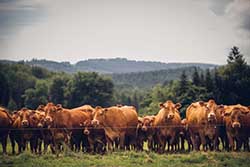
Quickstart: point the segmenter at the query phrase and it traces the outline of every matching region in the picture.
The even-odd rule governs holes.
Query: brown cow
[[[181,120],[181,126],[180,133],[181,149],[183,152],[185,149],[185,145],[184,147],[185,141],[186,139],[188,146],[188,151],[192,150],[193,149],[192,145],[192,141],[191,140],[190,135],[187,128],[187,122],[186,118],[185,118]]]
[[[0,108],[0,142],[2,143],[3,153],[4,154],[6,154],[7,140],[9,132],[9,130],[11,127],[12,122],[12,118],[8,112],[7,111],[7,110],[1,107]]]
[[[126,119],[127,125],[127,127],[125,135],[125,145],[127,150],[130,150],[130,146],[132,146],[135,150],[136,144],[136,130],[138,122],[138,116],[135,107],[131,106],[122,106],[118,108],[122,111]]]
[[[35,112],[26,108],[23,108],[17,112],[17,117],[14,121],[13,126],[12,124],[13,129],[10,136],[18,143],[18,152],[20,153],[26,149],[27,140],[28,141],[30,141],[30,148],[32,153],[35,152],[37,152],[37,145],[38,147],[37,140],[38,134],[36,129],[37,127],[37,121],[35,118]],[[35,130],[33,129],[34,127],[35,129]],[[13,153],[15,152],[14,150]]]
[[[246,145],[248,145],[249,129],[249,124],[250,126],[249,120],[250,116],[249,115],[249,108],[238,104],[239,105],[235,105],[227,106],[225,107],[224,120],[224,121],[226,125],[227,134],[229,142],[229,149],[231,150],[235,149],[235,146],[234,141],[236,141],[236,148],[237,152],[241,147],[243,142]]]
[[[246,151],[250,151],[250,132],[249,134],[250,130],[250,106],[247,107],[249,111],[247,115],[246,113],[245,117],[244,115],[242,121],[243,134],[245,134],[244,139],[243,137],[244,149]]]
[[[117,141],[119,141],[119,145],[121,149],[124,149],[125,143],[125,136],[127,128],[127,122],[126,117],[121,109],[117,107],[102,108],[98,106],[95,109],[93,118],[92,122],[91,122],[94,127],[98,127],[100,126],[104,128],[107,139],[108,148],[109,150],[113,150],[113,143]]]
[[[55,136],[56,134],[55,133],[61,133],[61,135],[57,135],[58,136],[63,137],[64,135],[64,140],[68,142],[67,140],[69,133],[71,136],[70,141],[72,150],[74,147],[72,146],[76,145],[75,150],[78,151],[80,150],[80,143],[86,141],[83,139],[87,139],[86,136],[84,137],[81,130],[80,123],[81,123],[88,119],[91,119],[93,109],[91,106],[87,105],[71,109],[68,109],[64,108],[59,104],[55,106],[53,103],[48,103],[45,107],[45,111],[46,115],[45,119],[47,123],[47,124],[51,124],[54,129],[54,134]],[[87,145],[86,142],[85,145]]]
[[[136,130],[136,142],[137,140],[136,145],[138,151],[143,151],[143,146],[145,140],[146,142],[146,137],[145,132],[142,131],[143,122],[143,118],[142,117],[138,117],[138,122]]]
[[[167,140],[169,144],[170,145],[172,150],[175,148],[173,148],[177,142],[177,139],[178,137],[181,124],[181,120],[180,115],[178,110],[181,106],[181,104],[179,103],[175,104],[171,101],[169,100],[164,103],[160,103],[160,107],[161,109],[155,117],[155,120],[153,124],[154,127],[157,127],[157,134],[156,132],[158,143],[159,141],[159,147],[158,151],[159,153],[163,153],[165,149],[166,143]]]
[[[89,147],[88,140],[87,141],[87,136],[82,133],[82,130],[80,124],[81,123],[88,119],[91,119],[92,117],[92,112],[95,110],[89,105],[85,105],[83,106],[71,109],[70,110],[71,118],[72,118],[71,122],[72,120],[71,143],[71,148],[73,149],[74,144],[75,146],[75,151],[80,151],[81,145],[82,142],[83,150],[84,151],[88,151]]]
[[[56,152],[57,156],[61,148],[61,147],[64,143],[67,145],[69,145],[69,141],[70,131],[72,128],[72,121],[71,114],[69,109],[65,109],[60,105],[54,105],[53,103],[49,103],[44,107],[45,115],[45,123],[48,127],[51,133],[53,141],[52,144],[53,144],[53,148]]]
[[[147,144],[148,146],[148,150],[152,151],[155,150],[156,138],[155,134],[156,130],[153,126],[154,120],[155,120],[155,116],[147,116],[143,117],[142,123],[142,127],[141,129],[145,137],[145,140],[149,143]]]
[[[187,108],[186,113],[186,117],[188,125],[188,129],[190,134],[193,146],[195,150],[199,150],[200,145],[200,141],[201,143],[205,152],[207,149],[207,144],[208,144],[212,145],[210,149],[214,149],[218,150],[219,148],[219,143],[218,139],[219,131],[218,126],[217,115],[218,109],[222,106],[218,106],[214,101],[215,100],[210,100],[206,103],[202,101],[194,103],[193,103]]]
[[[48,149],[49,144],[52,152],[52,153],[56,153],[55,152],[53,145],[52,134],[48,127],[48,126],[45,122],[45,116],[44,105],[39,105],[37,109],[36,108],[36,113],[38,121],[38,123],[37,127],[39,131],[38,140],[38,149],[40,154],[41,152],[41,145],[43,140],[44,149],[44,153],[46,153]]]
[[[97,152],[97,153],[101,154],[105,153],[106,149],[106,137],[104,128],[100,127],[94,127],[91,123],[91,119],[87,119],[81,126],[83,126],[83,134],[87,136],[88,138],[88,142],[90,146],[90,150],[89,151],[93,153],[93,152]]]

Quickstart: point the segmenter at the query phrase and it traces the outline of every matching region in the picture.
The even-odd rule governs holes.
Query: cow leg
[[[233,150],[235,146],[234,143],[233,137],[229,134],[228,134],[229,148],[229,150]]]
[[[11,140],[12,153],[14,156],[15,152],[15,141],[16,140],[12,139]]]
[[[153,136],[150,136],[148,137],[148,149],[149,149],[149,151],[153,151]],[[143,144],[142,144],[142,147],[143,147]],[[143,143],[143,142],[142,142]]]
[[[191,134],[191,140],[194,148],[197,152],[199,150],[198,147],[198,145],[195,134]]]
[[[35,146],[34,140],[30,140],[30,147],[31,153],[34,153],[34,144]]]
[[[159,135],[158,139],[159,143],[159,153],[162,153],[160,154],[164,153],[166,145],[166,141],[165,137]]]
[[[1,142],[2,144],[3,154],[7,154],[6,148],[7,146],[7,136],[3,136]]]
[[[108,148],[109,151],[113,151],[113,141],[108,137],[106,137],[107,144]]]
[[[12,149],[12,153],[14,156],[15,152],[15,138],[13,132],[10,132],[9,136],[11,144]]]
[[[122,132],[120,136],[120,142],[119,140],[120,149],[123,150],[125,149],[125,132]]]
[[[184,151],[185,150],[184,145],[185,140],[184,135],[181,135],[180,138],[181,150]]]
[[[206,146],[206,139],[204,135],[202,134],[200,134],[200,138],[203,150],[203,151],[207,151]]]
[[[240,151],[240,150],[242,146],[242,140],[241,139],[237,139],[236,142],[236,151]]]

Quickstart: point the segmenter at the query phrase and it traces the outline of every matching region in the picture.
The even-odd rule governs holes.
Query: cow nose
[[[174,118],[174,114],[169,114],[168,117],[168,119],[173,119]]]
[[[40,128],[44,127],[43,126],[42,123],[38,123],[37,127],[38,126]]]
[[[22,122],[22,126],[28,126],[28,121],[27,120],[23,120]]]
[[[242,125],[238,122],[234,122],[232,125],[233,128],[240,128],[241,126]]]
[[[50,122],[52,122],[52,118],[50,117],[46,117],[45,120],[47,123]]]
[[[208,116],[208,118],[215,118],[215,114],[213,113],[209,113]]]
[[[99,125],[99,121],[95,119],[91,121],[91,124],[96,126]]]
[[[88,129],[85,129],[84,132],[85,135],[89,135],[89,133],[90,133]]]
[[[146,126],[142,126],[142,131],[147,131],[147,127]]]

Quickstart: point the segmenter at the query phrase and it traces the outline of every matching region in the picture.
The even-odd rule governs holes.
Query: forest
[[[80,72],[69,74],[70,73],[50,71],[44,68],[32,65],[28,65],[24,62],[12,63],[7,63],[1,62],[0,67],[0,90],[1,94],[0,101],[0,105],[7,108],[12,111],[25,107],[34,109],[40,104],[44,104],[51,102],[62,105],[69,108],[80,106],[84,104],[89,104],[93,106],[101,106],[105,107],[118,104],[128,105],[132,105],[136,107],[140,115],[151,114],[156,114],[159,110],[158,104],[169,99],[182,104],[181,115],[184,116],[186,107],[191,103],[195,101],[213,99],[219,104],[235,104],[250,105],[250,68],[239,48],[234,46],[228,55],[224,55],[227,60],[227,64],[219,67],[203,69],[198,67],[191,67],[179,68],[172,80],[169,73],[162,70],[143,73],[111,75],[101,74],[94,72]],[[147,81],[151,83],[146,86],[142,84]]]

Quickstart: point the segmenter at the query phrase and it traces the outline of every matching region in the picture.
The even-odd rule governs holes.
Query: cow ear
[[[182,107],[183,106],[179,103],[177,103],[176,105],[175,103],[175,108],[178,109]]]
[[[220,108],[224,108],[224,105],[218,105],[217,108],[222,109]]]
[[[95,109],[96,110],[102,109],[102,107],[100,106],[96,106]]]
[[[141,124],[144,122],[142,120],[138,118],[138,123]]]
[[[60,108],[61,110],[62,106],[61,104],[57,104],[56,106],[59,110]]]
[[[249,110],[242,110],[241,113],[244,114],[248,114],[249,112]]]
[[[200,106],[205,106],[207,104],[203,101],[200,101],[198,102]]]
[[[38,110],[42,110],[43,111],[45,106],[43,105],[39,105],[37,109]]]
[[[30,113],[34,114],[37,113],[36,110],[30,110]]]
[[[230,111],[226,111],[224,114],[224,116],[230,116],[231,114],[231,109]]]
[[[155,116],[152,116],[151,119],[152,123],[155,119]]]
[[[121,104],[117,104],[116,106],[120,108],[120,107],[124,106]]]
[[[165,108],[164,104],[163,103],[159,103],[159,107],[161,108]]]
[[[20,110],[25,111],[29,110],[27,109],[29,108],[24,107]]]

